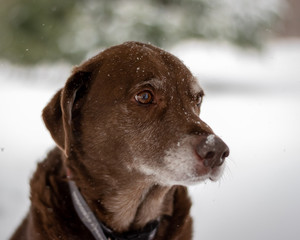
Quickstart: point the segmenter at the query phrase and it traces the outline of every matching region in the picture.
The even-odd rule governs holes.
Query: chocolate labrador
[[[68,239],[77,240],[98,239],[102,240],[109,239],[183,239],[192,239],[192,220],[189,214],[191,204],[186,187],[209,179],[216,182],[224,169],[224,160],[229,154],[229,150],[225,143],[213,133],[212,129],[199,118],[201,103],[204,94],[196,79],[180,60],[166,51],[151,45],[137,42],[127,42],[120,45],[109,48],[75,68],[63,88],[58,91],[43,111],[43,119],[57,146],[51,151],[43,162],[39,163],[36,171],[30,182],[31,190],[31,206],[28,214],[11,239]]]

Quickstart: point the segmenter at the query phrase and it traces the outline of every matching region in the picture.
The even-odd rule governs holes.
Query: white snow
[[[223,178],[217,183],[207,182],[190,188],[193,203],[192,214],[194,218],[195,239],[217,240],[224,239],[262,240],[269,239],[276,240],[299,239],[300,235],[300,160],[299,156],[300,116],[300,40],[271,42],[262,54],[249,51],[244,52],[225,44],[198,42],[189,42],[181,44],[171,51],[185,62],[196,75],[206,94],[202,105],[201,116],[228,145],[231,152]],[[0,223],[0,239],[7,239],[26,213],[29,205],[28,197],[29,193],[28,183],[37,161],[42,160],[46,153],[54,144],[40,117],[43,108],[57,90],[59,84],[43,86],[40,82],[25,83],[29,75],[23,74],[23,70],[18,70],[6,64],[0,64]],[[55,79],[61,75],[61,87],[68,75],[64,67],[58,67]],[[44,80],[53,78],[40,73],[36,75]],[[49,73],[45,66],[44,72]]]
[[[212,146],[214,144],[215,140],[215,135],[211,134],[207,137],[206,143],[205,141],[206,145]]]

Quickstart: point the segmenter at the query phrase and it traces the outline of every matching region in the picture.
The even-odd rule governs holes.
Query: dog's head
[[[129,171],[143,175],[145,178],[164,185],[182,184],[187,185],[208,179],[217,180],[221,174],[224,160],[229,155],[229,150],[225,143],[213,133],[210,127],[199,118],[203,92],[195,78],[180,60],[168,53],[151,45],[134,42],[129,42],[108,49],[74,69],[64,88],[58,92],[44,110],[43,117],[47,127],[58,146],[64,151],[67,159],[82,158],[80,167],[83,168],[95,177],[104,171]]]

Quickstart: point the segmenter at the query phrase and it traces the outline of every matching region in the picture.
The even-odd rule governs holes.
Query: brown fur
[[[28,214],[11,239],[93,239],[92,235],[83,225],[77,216],[71,201],[66,175],[66,166],[70,169],[74,180],[88,204],[99,220],[118,233],[138,230],[144,227],[149,221],[160,219],[158,231],[154,239],[178,239],[187,240],[192,238],[192,220],[189,214],[191,204],[186,187],[179,185],[187,185],[219,174],[221,168],[213,165],[207,167],[201,156],[195,157],[194,150],[205,137],[214,133],[198,116],[200,110],[196,105],[192,86],[196,82],[189,70],[174,56],[151,45],[133,42],[129,42],[108,49],[74,69],[64,88],[57,93],[43,111],[43,119],[58,147],[51,151],[45,160],[39,164],[30,184],[31,188],[31,206]],[[153,104],[143,105],[137,103],[134,96],[145,90],[152,92],[154,96]],[[181,160],[186,151],[190,156],[188,160]]]

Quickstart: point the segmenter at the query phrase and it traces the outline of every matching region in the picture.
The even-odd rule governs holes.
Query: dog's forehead
[[[101,54],[106,58],[108,58],[108,62],[110,66],[117,70],[119,68],[126,68],[126,72],[131,72],[142,73],[148,70],[164,72],[164,74],[169,74],[173,72],[179,72],[183,73],[190,74],[189,71],[183,63],[176,57],[170,53],[162,49],[149,44],[145,44],[136,42],[128,42],[123,44],[109,48]]]
[[[99,84],[103,85],[104,81],[109,85],[104,88],[111,88],[106,92],[114,91],[115,94],[122,94],[121,89],[129,91],[148,84],[152,86],[156,89],[168,90],[169,89],[177,89],[177,93],[188,93],[193,95],[198,93],[201,89],[193,75],[185,65],[175,56],[164,50],[152,45],[135,42],[129,42],[116,46],[112,47],[106,50],[99,55],[100,62],[98,71]]]

